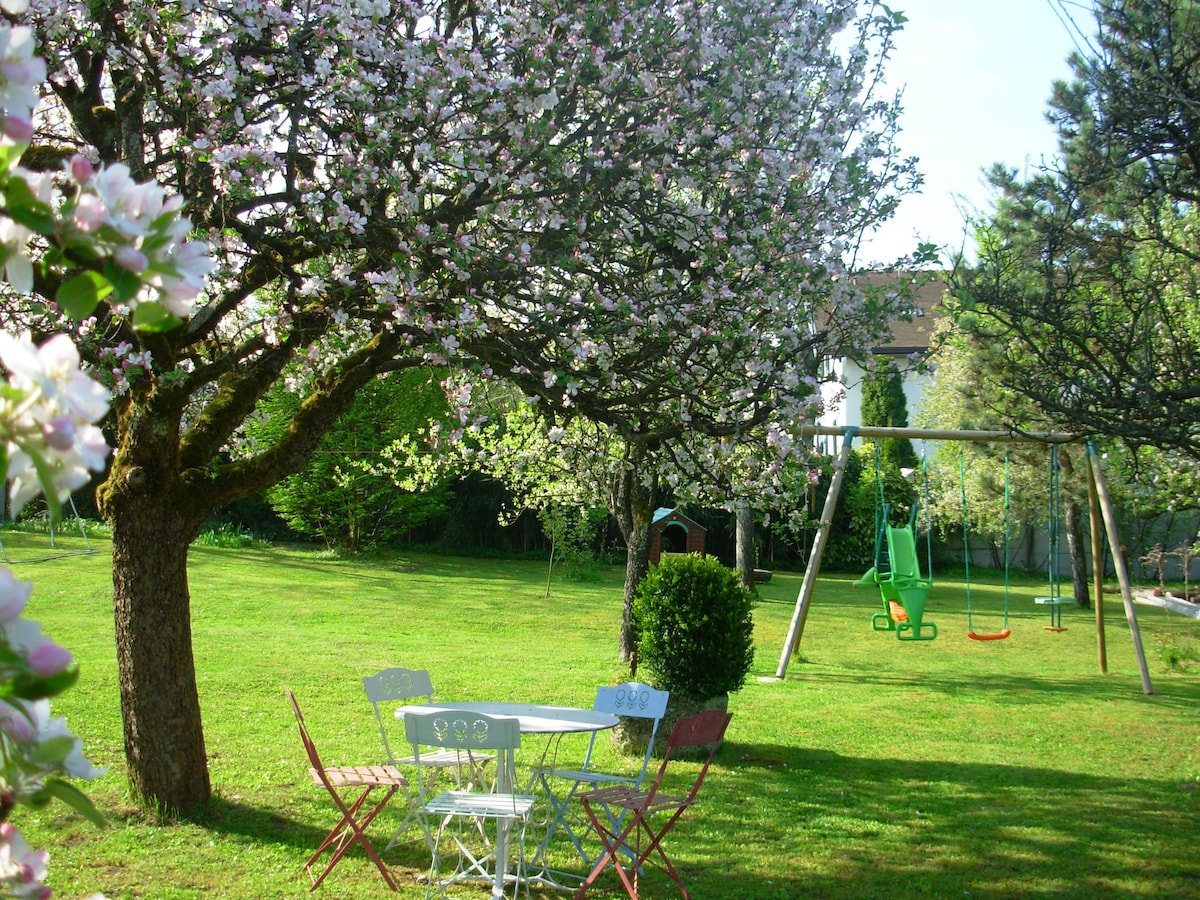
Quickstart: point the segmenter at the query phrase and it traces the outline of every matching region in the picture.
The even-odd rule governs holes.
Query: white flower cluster
[[[108,412],[109,392],[80,371],[80,359],[75,344],[65,335],[57,335],[37,348],[27,335],[17,336],[0,331],[0,362],[8,372],[9,390],[0,395],[0,436],[4,439],[8,462],[7,478],[11,483],[11,503],[14,516],[28,501],[46,490],[61,500],[88,482],[91,471],[102,471],[109,449],[99,428],[93,424]]]
[[[71,195],[60,195],[54,176],[29,172],[18,166],[22,148],[33,137],[32,113],[47,66],[36,56],[29,28],[0,26],[0,253],[6,280],[20,292],[32,291],[34,264],[28,253],[35,233],[83,261],[95,261],[98,270],[74,277],[56,297],[65,312],[83,320],[102,299],[119,313],[133,313],[135,328],[170,316],[187,317],[212,265],[206,245],[185,240],[192,224],[178,213],[182,203],[155,183],[136,184],[125,165],[96,168],[80,155],[66,165]],[[12,513],[43,491],[57,505],[104,466],[109,449],[97,424],[109,410],[110,393],[81,370],[79,352],[69,336],[57,335],[37,347],[29,336],[0,332],[0,362],[7,376],[0,382],[0,470],[12,484]],[[81,740],[68,730],[65,719],[51,717],[49,698],[70,687],[78,676],[70,652],[42,634],[40,624],[21,617],[33,585],[16,580],[8,569],[0,567],[0,788],[0,820],[18,803],[41,804],[56,796],[96,822],[103,820],[87,798],[59,776],[89,780],[104,773],[83,756]],[[0,821],[0,897],[46,899],[52,894],[44,882],[49,853],[32,849],[11,822]],[[24,12],[29,0],[0,0],[0,9],[11,14]],[[139,325],[140,304],[146,304],[153,314]]]
[[[84,156],[76,154],[65,167],[73,191],[62,195],[52,174],[31,172],[18,166],[20,153],[11,151],[28,143],[33,134],[32,114],[38,98],[36,86],[46,78],[45,61],[34,55],[34,41],[30,28],[0,26],[0,134],[8,151],[3,154],[5,178],[25,181],[31,196],[22,201],[7,191],[7,202],[26,205],[32,212],[50,219],[44,235],[63,248],[86,248],[88,257],[110,260],[116,270],[106,273],[109,285],[94,287],[91,305],[103,297],[121,312],[130,312],[140,303],[156,303],[173,317],[186,318],[214,266],[205,243],[186,240],[193,224],[180,213],[182,198],[170,196],[155,182],[136,183],[126,165],[119,163],[96,168]],[[20,223],[11,215],[0,217],[0,246],[6,280],[17,290],[27,294],[33,288],[33,268],[27,249],[34,232],[26,215]],[[25,5],[24,0],[1,0],[0,7],[8,11]],[[124,290],[123,271],[134,275],[132,290]]]
[[[90,246],[102,255],[110,257],[123,269],[139,277],[142,287],[134,302],[151,302],[156,298],[167,311],[179,318],[187,317],[213,266],[206,243],[185,240],[192,228],[190,220],[178,214],[183,202],[178,196],[170,196],[155,182],[138,183],[131,177],[128,167],[120,163],[95,169],[83,156],[75,155],[66,167],[78,189],[77,197],[61,202],[63,217],[82,235],[88,235]]]

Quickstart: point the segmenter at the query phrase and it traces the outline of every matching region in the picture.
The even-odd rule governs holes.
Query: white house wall
[[[834,427],[861,426],[862,386],[865,373],[858,363],[850,359],[829,360],[825,370],[834,380],[822,383],[822,397],[824,404],[824,413],[818,420],[817,425]],[[930,374],[909,370],[904,373],[903,388],[910,421],[919,407],[932,378]],[[836,455],[840,450],[843,439],[839,436],[819,436],[815,439],[817,449],[829,455]],[[926,450],[926,441],[913,441],[915,451],[920,454]]]

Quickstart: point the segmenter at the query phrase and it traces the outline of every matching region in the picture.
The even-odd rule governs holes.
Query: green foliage
[[[418,493],[401,490],[394,482],[405,474],[397,470],[392,478],[377,471],[380,453],[398,440],[425,431],[433,420],[442,418],[449,412],[443,390],[426,370],[412,370],[368,383],[357,393],[353,406],[326,432],[306,469],[270,488],[265,495],[278,515],[297,533],[321,539],[328,546],[356,552],[370,546],[391,542],[446,508],[448,493],[443,484]],[[247,429],[251,437],[271,441],[299,407],[299,397],[279,385],[262,405],[266,420]]]
[[[1200,662],[1200,643],[1195,632],[1163,628],[1150,629],[1158,657],[1167,671],[1184,673],[1195,670]]]
[[[739,576],[714,558],[688,554],[665,557],[657,567],[653,567],[637,588],[634,600],[634,621],[638,636],[638,664],[647,668],[656,687],[685,696],[706,697],[741,689],[754,659],[752,610],[755,596],[740,584]]]
[[[865,373],[862,388],[861,411],[861,423],[868,426],[903,427],[909,426],[907,402],[903,389],[903,375],[887,361],[879,361]],[[916,468],[920,461],[909,438],[887,438],[880,441],[881,455],[886,462],[897,468]]]
[[[229,549],[234,549],[266,546],[266,542],[245,529],[241,525],[229,522],[224,522],[205,529],[192,544],[207,547],[219,547]]]
[[[577,506],[552,503],[538,510],[538,518],[544,533],[551,543],[551,570],[556,564],[569,580],[579,581],[588,580],[595,576],[598,560],[595,544],[607,517],[607,511],[602,509],[582,509]]]
[[[874,511],[874,479],[867,457],[859,446],[848,457],[839,499],[834,515],[822,563],[823,570],[841,572],[860,571],[871,564],[873,543]],[[818,510],[823,508],[832,476],[832,462],[827,462],[822,473],[818,493]]]
[[[988,175],[997,195],[994,207],[978,225],[976,260],[954,265],[953,291],[965,314],[961,319],[986,354],[993,379],[1009,391],[1027,397],[1054,430],[1106,435],[1135,447],[1150,446],[1200,459],[1200,442],[1193,424],[1200,415],[1200,330],[1197,319],[1200,276],[1195,251],[1200,222],[1195,146],[1200,134],[1200,67],[1200,15],[1194,3],[1177,0],[1099,0],[1091,6],[1096,31],[1070,60],[1074,78],[1056,83],[1047,117],[1060,133],[1059,159],[1024,176],[999,164]],[[1010,423],[1031,431],[1030,423],[1020,408],[1008,413]],[[982,391],[998,409],[1006,409],[996,394]]]

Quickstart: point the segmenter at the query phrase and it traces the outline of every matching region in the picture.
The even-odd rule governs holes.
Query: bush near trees
[[[298,534],[321,539],[326,545],[354,552],[380,544],[393,544],[448,507],[449,493],[444,481],[431,484],[419,491],[407,491],[397,486],[393,477],[379,471],[379,455],[400,437],[427,429],[431,421],[444,419],[449,410],[444,392],[432,372],[416,369],[371,381],[358,391],[351,406],[323,436],[305,469],[268,488],[264,495],[277,514]],[[260,405],[261,417],[247,426],[248,437],[270,443],[279,439],[278,431],[297,414],[301,398],[280,383]]]
[[[650,673],[652,685],[678,696],[701,699],[739,690],[743,685],[754,658],[752,610],[755,602],[753,593],[742,585],[738,574],[710,556],[691,554],[672,554],[650,569],[638,587],[633,601],[638,665]]]

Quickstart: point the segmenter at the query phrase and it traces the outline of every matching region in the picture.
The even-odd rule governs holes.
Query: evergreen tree
[[[860,419],[864,426],[907,427],[909,423],[906,397],[903,388],[903,379],[901,373],[887,361],[879,360],[868,369],[863,381]],[[920,459],[908,438],[887,438],[880,441],[881,461],[890,467],[899,468],[918,468]]]

